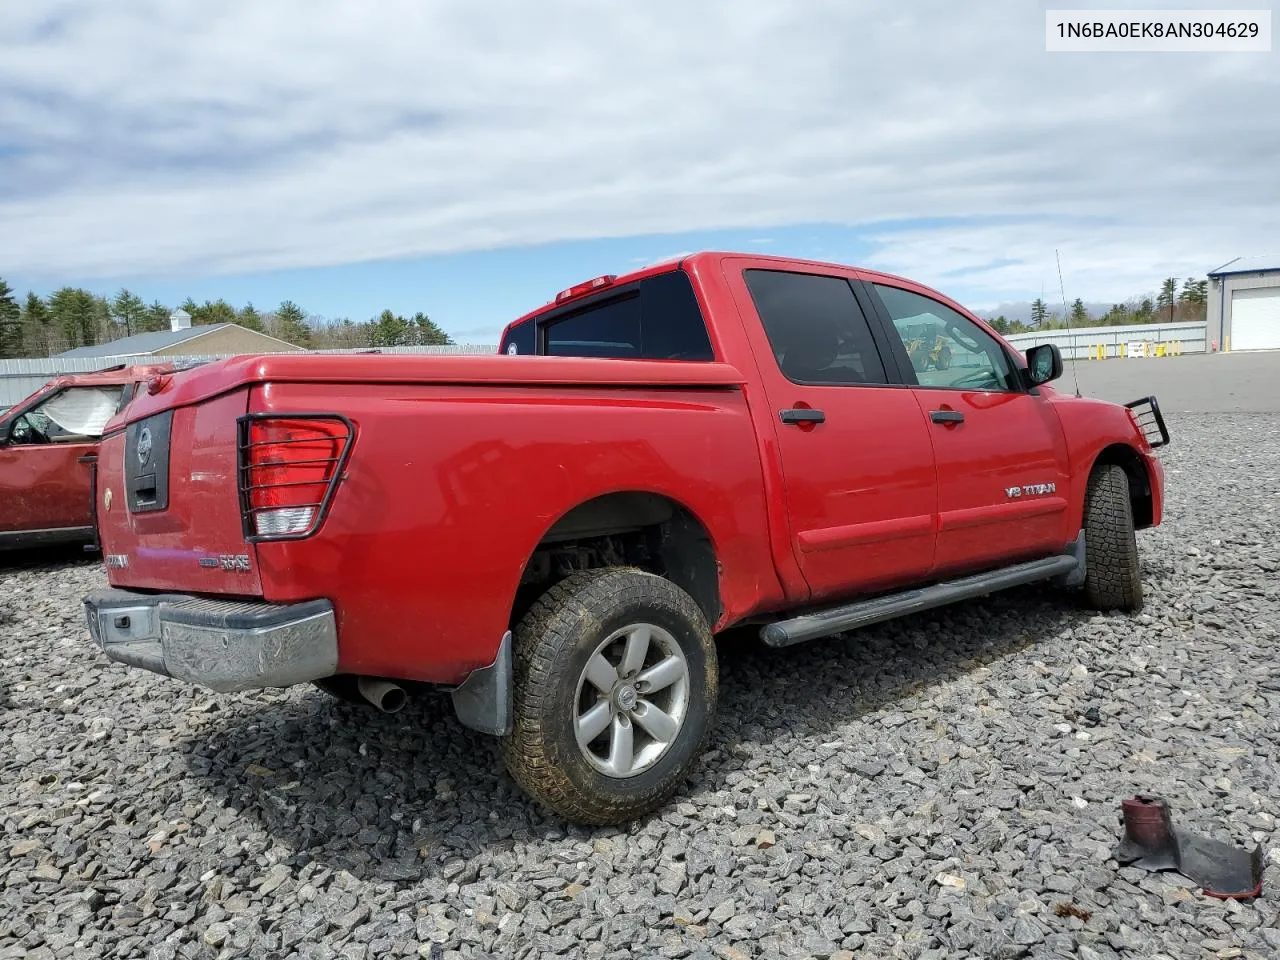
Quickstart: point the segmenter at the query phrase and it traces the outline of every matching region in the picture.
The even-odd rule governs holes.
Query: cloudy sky
[[[1056,247],[1061,253],[1067,296],[1105,302],[1153,288],[1161,275],[1194,276],[1236,256],[1280,252],[1280,54],[1046,54],[1044,4],[756,0],[601,4],[595,0],[219,0],[43,0],[0,4],[0,274],[21,292],[72,283],[109,293],[125,283],[149,299],[218,298],[267,307],[289,296],[317,314],[363,319],[380,309],[425,310],[458,338],[491,343],[504,322],[576,281],[692,249],[730,247],[854,262],[912,275],[979,308],[1041,294],[1057,299]]]

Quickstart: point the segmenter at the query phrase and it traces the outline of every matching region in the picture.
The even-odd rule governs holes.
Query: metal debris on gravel
[[[659,815],[625,829],[579,829],[541,815],[502,773],[492,741],[459,726],[444,700],[428,700],[393,717],[339,704],[312,689],[224,697],[107,662],[88,645],[79,598],[105,581],[97,563],[68,554],[51,562],[0,558],[0,824],[0,960],[105,957],[458,957],[719,958],[794,957],[959,958],[1270,957],[1280,955],[1280,904],[1266,895],[1250,904],[1206,898],[1180,877],[1115,866],[1118,800],[1139,791],[1178,797],[1180,822],[1223,840],[1262,843],[1268,854],[1266,890],[1276,890],[1276,815],[1280,813],[1280,672],[1280,444],[1270,418],[1246,416],[1171,417],[1166,526],[1140,535],[1148,606],[1138,617],[1092,615],[1046,588],[1011,593],[785,651],[767,651],[739,636],[722,642],[722,702],[713,746],[688,790]]]

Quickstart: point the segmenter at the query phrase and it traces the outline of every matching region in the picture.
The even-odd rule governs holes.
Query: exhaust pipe
[[[404,707],[407,701],[407,694],[402,687],[391,681],[370,677],[361,676],[357,682],[357,687],[360,694],[373,705],[385,713],[396,713]]]

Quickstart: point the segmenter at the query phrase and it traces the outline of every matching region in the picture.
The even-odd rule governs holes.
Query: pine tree
[[[24,345],[23,328],[21,322],[21,309],[13,295],[12,289],[4,279],[0,277],[0,357],[17,357],[22,355]]]
[[[290,300],[286,300],[280,304],[275,313],[275,325],[277,337],[298,346],[309,346],[312,338],[311,331],[306,322],[306,314],[297,304]]]
[[[44,300],[34,292],[29,292],[22,310],[22,319],[26,352],[31,356],[47,355],[50,351],[50,333],[49,326],[52,318]]]
[[[449,345],[454,343],[450,336],[424,313],[420,311],[413,316],[413,322],[417,328],[417,343],[425,345]]]
[[[1202,311],[1207,302],[1208,286],[1208,279],[1197,281],[1192,278],[1186,278],[1179,296],[1179,303],[1190,306],[1194,311]]]
[[[370,324],[370,346],[381,347],[387,347],[403,345],[409,329],[404,318],[397,315],[392,310],[386,309]]]
[[[191,316],[192,326],[236,323],[238,318],[237,311],[224,299],[220,298],[216,301],[206,300],[202,305],[197,305],[189,298],[182,306]]]
[[[142,330],[142,323],[146,313],[146,306],[142,299],[127,289],[123,288],[115,296],[111,303],[111,314],[116,323],[124,327],[124,335],[129,336]]]
[[[1034,327],[1040,327],[1046,320],[1048,315],[1047,306],[1041,298],[1037,298],[1031,305],[1031,320]]]
[[[1083,326],[1089,324],[1091,318],[1081,299],[1077,298],[1071,306],[1069,317],[1072,326]]]
[[[153,332],[169,329],[171,309],[157,300],[147,307],[140,321],[140,330],[147,332]]]
[[[262,316],[251,302],[239,311],[237,316],[236,323],[245,328],[259,332],[264,332],[265,329]]]
[[[55,291],[49,298],[50,313],[69,349],[83,345],[91,345],[98,342],[98,299],[89,291],[77,288],[64,287]]]
[[[1156,305],[1164,316],[1171,322],[1174,318],[1174,310],[1177,297],[1177,289],[1178,278],[1170,277],[1162,281],[1161,288],[1156,300]]]

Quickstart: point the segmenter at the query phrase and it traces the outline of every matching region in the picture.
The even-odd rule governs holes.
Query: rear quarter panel
[[[571,508],[602,494],[631,490],[664,494],[688,508],[709,530],[721,565],[721,593],[727,621],[779,600],[780,588],[770,560],[761,469],[745,398],[737,388],[514,387],[446,384],[343,386],[339,392],[323,384],[275,383],[254,388],[254,411],[340,411],[355,421],[357,433],[347,470],[320,532],[310,540],[258,544],[257,555],[265,598],[285,602],[324,596],[334,601],[339,619],[341,671],[451,684],[494,659],[526,561],[546,531]]]

